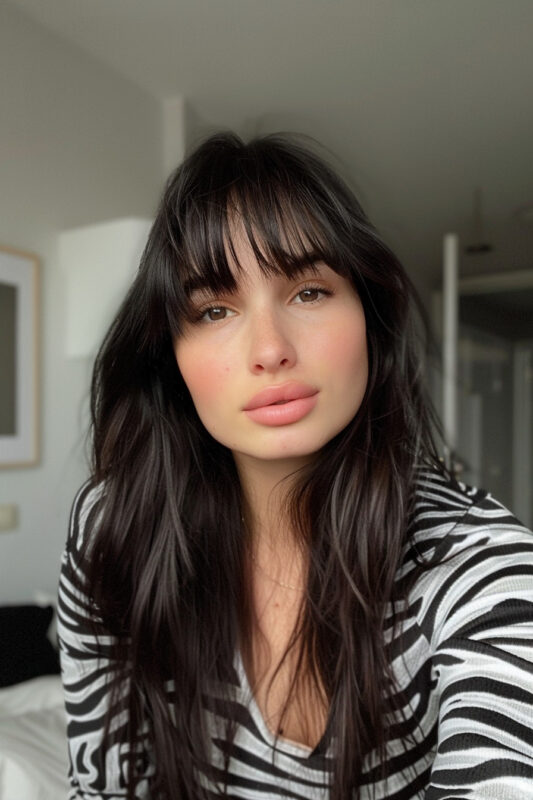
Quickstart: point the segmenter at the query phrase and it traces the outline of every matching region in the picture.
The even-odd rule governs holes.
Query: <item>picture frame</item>
[[[32,466],[38,464],[39,454],[39,262],[37,255],[0,245],[0,469]]]

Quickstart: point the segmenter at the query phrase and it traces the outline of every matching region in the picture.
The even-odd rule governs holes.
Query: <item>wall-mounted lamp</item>
[[[66,284],[66,325],[65,348],[67,357],[89,357],[95,355],[109,325],[136,273],[152,222],[146,219],[129,218],[113,220],[94,225],[72,229],[59,234],[59,257]]]

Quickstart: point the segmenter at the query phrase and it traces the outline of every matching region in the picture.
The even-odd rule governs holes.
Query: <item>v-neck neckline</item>
[[[235,667],[238,677],[240,686],[246,697],[246,702],[253,720],[266,743],[271,747],[301,759],[306,760],[319,753],[323,755],[323,746],[326,735],[325,732],[314,748],[281,736],[276,737],[267,724],[258,705],[250,685],[246,672],[240,650],[237,648],[235,660]]]

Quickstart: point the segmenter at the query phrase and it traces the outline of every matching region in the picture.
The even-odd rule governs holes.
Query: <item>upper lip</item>
[[[318,392],[317,388],[301,383],[296,383],[292,382],[283,385],[268,387],[262,390],[252,397],[250,401],[243,408],[244,411],[251,410],[281,402],[286,402],[311,396]]]

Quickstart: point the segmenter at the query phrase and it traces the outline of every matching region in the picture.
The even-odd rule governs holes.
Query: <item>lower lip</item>
[[[300,420],[309,414],[315,406],[317,401],[317,394],[308,397],[296,399],[283,404],[265,406],[245,411],[248,417],[255,422],[263,425],[272,426],[279,426],[291,424]]]

